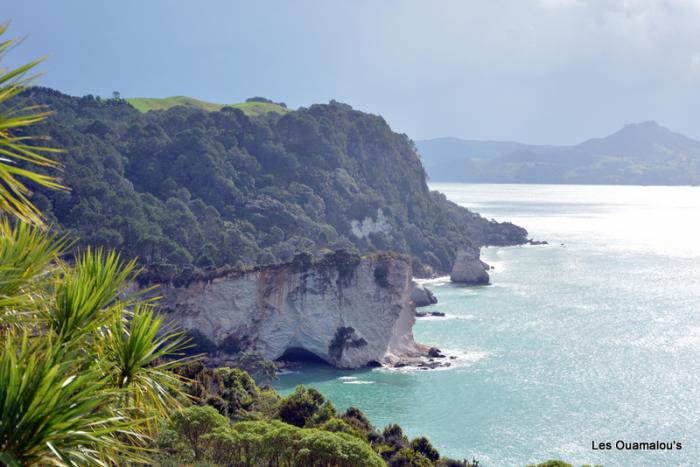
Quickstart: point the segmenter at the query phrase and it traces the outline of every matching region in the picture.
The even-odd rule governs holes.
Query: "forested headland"
[[[425,172],[410,138],[394,132],[381,117],[353,110],[350,106],[333,101],[281,114],[272,112],[251,117],[234,106],[211,112],[190,105],[142,113],[123,99],[102,99],[91,96],[72,97],[50,89],[34,87],[17,97],[26,105],[46,105],[54,114],[37,130],[51,137],[51,144],[67,151],[58,158],[63,167],[58,177],[69,190],[58,191],[37,187],[32,199],[58,230],[79,238],[79,245],[96,245],[117,249],[157,270],[173,272],[224,266],[238,267],[289,261],[296,253],[345,248],[360,252],[393,251],[410,254],[414,259],[414,272],[418,275],[449,272],[459,246],[503,245],[524,243],[526,231],[512,224],[492,222],[447,200],[442,194],[428,190]]]

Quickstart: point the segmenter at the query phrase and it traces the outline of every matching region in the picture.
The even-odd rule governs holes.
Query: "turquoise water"
[[[417,341],[433,345],[460,357],[451,369],[427,371],[378,369],[359,371],[340,371],[321,366],[308,366],[296,373],[283,375],[275,386],[284,393],[301,383],[318,388],[341,409],[353,404],[363,410],[377,427],[398,422],[411,437],[425,434],[444,455],[480,460],[483,466],[511,466],[560,457],[576,463],[600,463],[607,466],[700,465],[700,187],[618,187],[433,184],[455,202],[498,220],[510,220],[527,228],[534,238],[550,241],[548,246],[489,248],[483,251],[484,259],[495,267],[490,287],[458,287],[438,278],[430,284],[440,302],[430,308],[447,313],[447,318],[419,319],[413,331]],[[619,441],[681,441],[681,451],[593,451],[590,443]]]

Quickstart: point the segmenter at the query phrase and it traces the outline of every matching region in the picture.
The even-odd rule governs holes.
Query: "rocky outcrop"
[[[451,282],[476,285],[484,285],[489,284],[490,279],[486,269],[487,265],[480,260],[478,249],[472,248],[459,248],[450,276]]]
[[[414,283],[411,292],[411,299],[414,303],[416,307],[423,307],[431,305],[438,303],[438,301],[434,294],[427,288],[420,284]]]
[[[416,317],[418,318],[433,317],[444,317],[447,315],[443,312],[434,311],[430,312],[416,312]]]
[[[210,341],[220,353],[234,353],[244,350],[257,352],[267,359],[276,360],[288,351],[306,351],[339,368],[356,368],[376,363],[393,365],[419,363],[427,354],[430,348],[414,343],[412,328],[415,321],[415,308],[411,299],[412,275],[410,259],[400,256],[379,255],[363,258],[335,253],[327,256],[320,263],[300,265],[294,262],[284,265],[219,275],[209,280],[199,280],[186,283],[161,285],[160,291],[169,318]]]

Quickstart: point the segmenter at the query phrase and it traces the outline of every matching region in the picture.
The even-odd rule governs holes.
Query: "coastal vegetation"
[[[100,99],[92,96],[72,97],[48,89],[32,88],[12,102],[50,107],[56,114],[40,127],[56,146],[63,148],[61,182],[71,191],[58,191],[37,187],[32,198],[56,229],[80,239],[78,246],[97,245],[120,250],[128,259],[138,257],[145,266],[181,272],[197,268],[267,264],[290,261],[296,253],[345,248],[359,252],[394,251],[412,255],[416,275],[449,272],[459,246],[524,243],[527,232],[513,225],[493,222],[458,206],[427,188],[424,170],[407,135],[395,134],[381,117],[363,113],[336,102],[279,114],[250,117],[238,109],[226,107],[218,111],[205,111],[189,106],[177,106],[167,110],[141,113],[123,99]]]
[[[246,372],[231,368],[208,368],[200,363],[192,363],[181,368],[180,373],[188,377],[187,392],[200,401],[199,405],[190,406],[165,423],[156,440],[159,451],[159,462],[165,465],[199,464],[204,465],[264,465],[286,466],[319,465],[358,466],[471,466],[469,462],[442,458],[425,437],[409,440],[398,425],[390,425],[379,432],[359,410],[352,407],[341,413],[317,391],[300,386],[285,399],[268,386],[258,387]]]

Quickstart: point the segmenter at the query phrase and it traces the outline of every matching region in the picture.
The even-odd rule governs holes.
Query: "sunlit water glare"
[[[527,228],[533,238],[551,242],[546,246],[483,249],[483,258],[494,267],[491,287],[464,287],[452,285],[442,277],[429,282],[440,303],[425,309],[446,312],[446,318],[419,319],[413,331],[417,341],[437,346],[457,358],[451,368],[438,371],[376,369],[345,372],[314,364],[281,377],[274,386],[286,393],[301,383],[318,388],[341,410],[352,404],[363,410],[378,428],[395,421],[412,437],[426,435],[444,455],[480,460],[483,466],[511,466],[560,457],[575,463],[600,463],[607,466],[700,465],[700,187],[640,187],[438,184],[430,187],[443,192],[452,200],[491,218],[511,221]],[[681,441],[682,451],[642,452],[592,451],[591,441]]]

